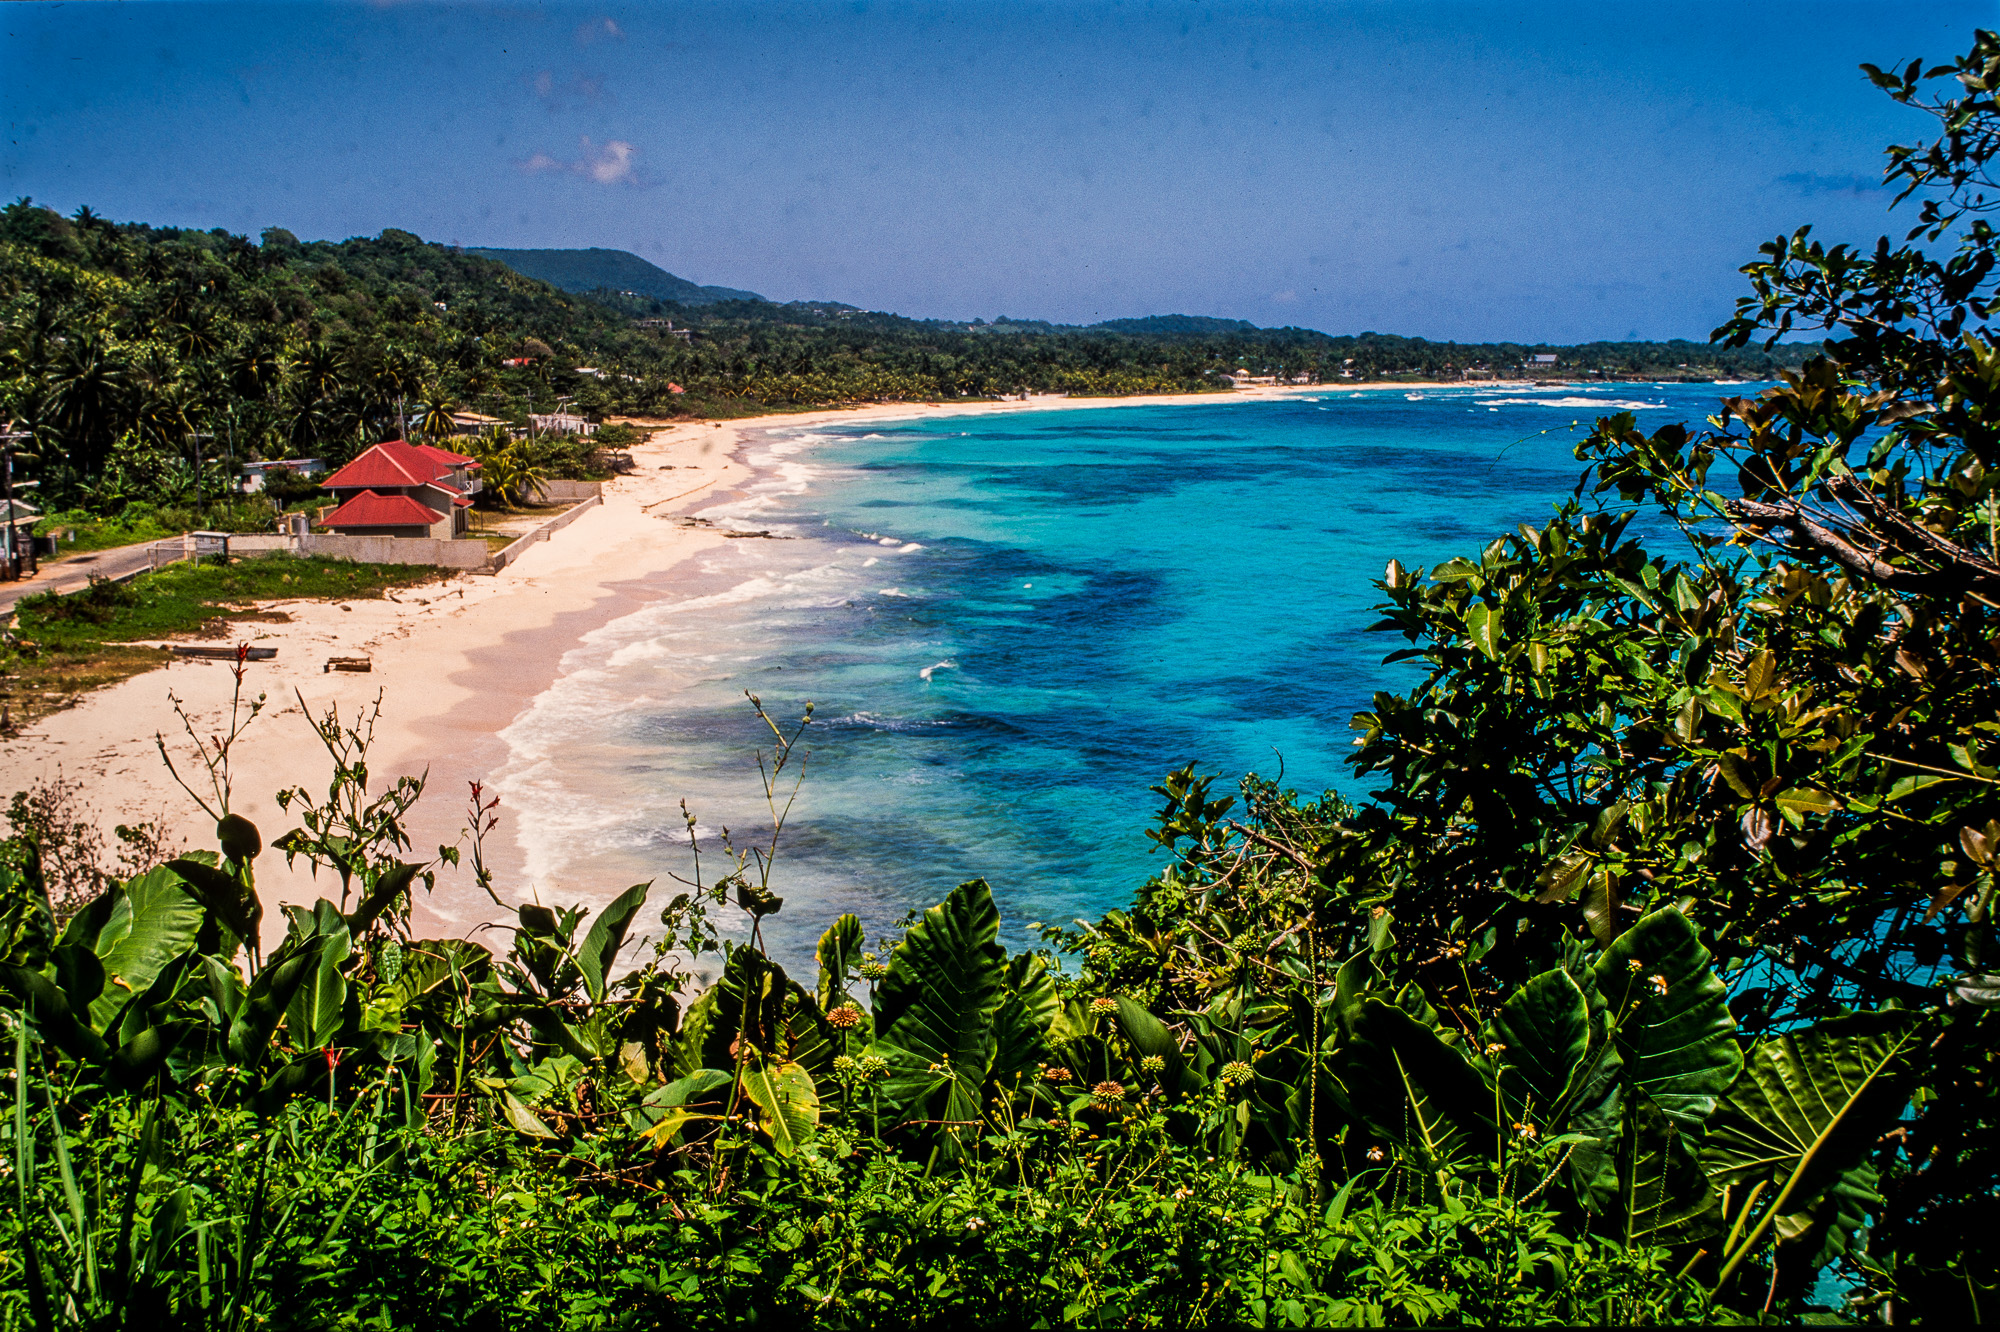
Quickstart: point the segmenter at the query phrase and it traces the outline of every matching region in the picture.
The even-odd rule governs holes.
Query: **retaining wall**
[[[559,502],[578,501],[601,496],[604,482],[552,479],[547,479],[537,483],[535,488],[541,502],[554,503]]]
[[[591,509],[602,504],[601,491],[524,535],[492,557],[492,568],[496,571],[515,561],[536,543],[547,540],[553,533],[562,529]],[[598,484],[594,483],[567,483],[572,484]]]
[[[303,557],[318,557],[373,564],[413,564],[456,569],[485,568],[490,554],[484,541],[321,534],[311,534],[296,538],[278,534],[233,536],[230,543],[231,552],[245,554],[287,552]]]

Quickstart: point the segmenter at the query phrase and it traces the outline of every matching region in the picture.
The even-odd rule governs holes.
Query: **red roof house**
[[[322,528],[346,534],[449,538],[463,534],[467,525],[465,511],[480,488],[478,461],[434,446],[395,440],[374,445],[321,483],[343,502],[321,521]]]

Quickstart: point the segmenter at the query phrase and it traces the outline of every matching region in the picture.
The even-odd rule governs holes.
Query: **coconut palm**
[[[452,415],[458,410],[458,405],[442,395],[434,393],[429,402],[417,405],[415,420],[417,431],[421,437],[433,441],[447,439],[453,435],[457,425]]]
[[[308,399],[314,401],[330,398],[339,392],[349,379],[347,367],[337,352],[322,342],[305,344],[292,358],[291,379],[294,386]]]
[[[100,332],[88,329],[68,341],[55,368],[56,426],[73,466],[85,473],[94,472],[103,462],[123,424],[132,390],[130,367],[120,347]]]

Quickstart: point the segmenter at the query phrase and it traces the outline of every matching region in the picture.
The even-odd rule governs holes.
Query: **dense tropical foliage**
[[[1578,448],[1585,479],[1549,521],[1429,570],[1386,569],[1383,624],[1425,676],[1356,719],[1355,768],[1381,785],[1359,808],[1245,778],[1234,798],[1189,766],[1159,785],[1161,869],[1122,911],[1010,953],[990,889],[975,880],[872,945],[853,916],[825,930],[806,981],[765,953],[760,922],[783,907],[773,858],[801,779],[805,727],[770,726],[765,839],[678,884],[636,885],[594,912],[513,899],[480,854],[499,812],[476,787],[461,843],[418,856],[403,829],[421,782],[370,782],[364,718],[320,717],[332,782],[282,797],[296,827],[271,841],[230,810],[229,733],[179,751],[177,772],[216,820],[218,848],[127,874],[64,919],[48,900],[49,837],[15,841],[0,886],[0,984],[10,999],[12,1221],[0,1318],[35,1327],[126,1324],[645,1326],[732,1321],[1219,1324],[1634,1323],[1834,1317],[1885,1322],[1976,1323],[1997,1292],[1995,856],[2000,853],[2000,493],[2000,362],[1984,331],[1996,281],[1987,169],[2000,142],[2000,37],[1984,32],[1956,63],[1870,73],[1896,100],[1935,114],[1940,136],[1889,158],[1922,211],[1907,241],[1858,252],[1795,233],[1767,246],[1724,343],[1826,328],[1825,354],[1694,428],[1605,419]],[[455,868],[492,897],[512,936],[504,947],[413,933],[412,897]],[[254,867],[275,853],[317,865],[330,896],[265,922]]]
[[[30,440],[19,446],[55,506],[110,514],[133,504],[210,503],[233,487],[235,462],[310,456],[338,463],[379,438],[449,433],[451,412],[472,409],[522,427],[531,411],[720,415],[856,401],[976,398],[1033,391],[1102,394],[1213,391],[1239,370],[1303,381],[1513,372],[1534,347],[1457,345],[1364,333],[1358,338],[1185,317],[1117,321],[1086,330],[1019,321],[919,322],[830,304],[730,300],[683,308],[605,290],[585,299],[520,275],[497,261],[391,229],[374,238],[305,243],[274,227],[257,244],[242,236],[109,222],[83,207],[70,219],[23,199],[0,211],[0,408]],[[1722,351],[1680,342],[1563,348],[1564,373],[1746,376],[1801,362],[1805,349]],[[557,474],[584,474],[593,461],[564,459]]]

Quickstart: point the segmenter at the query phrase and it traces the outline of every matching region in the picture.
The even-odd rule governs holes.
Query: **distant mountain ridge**
[[[1089,329],[1143,335],[1206,335],[1263,331],[1255,324],[1241,320],[1181,314],[1168,314],[1109,320],[1090,325]]]
[[[703,286],[668,272],[628,251],[592,247],[584,249],[508,249],[467,246],[465,252],[500,262],[524,275],[572,293],[585,294],[601,289],[626,292],[687,306],[705,305],[728,301],[765,301],[758,293],[716,286]]]

